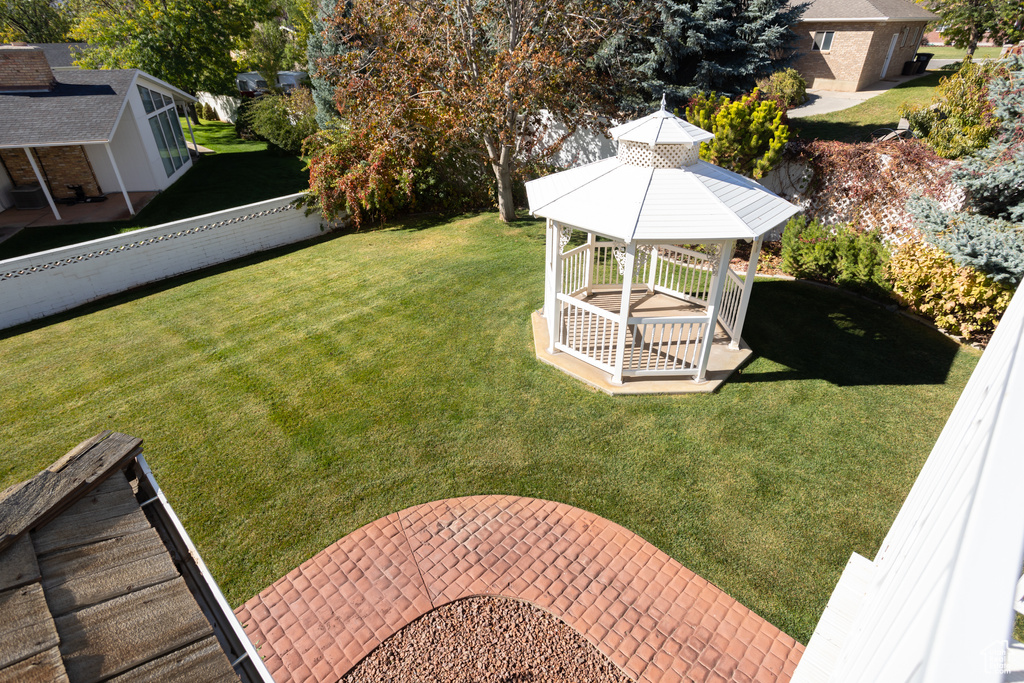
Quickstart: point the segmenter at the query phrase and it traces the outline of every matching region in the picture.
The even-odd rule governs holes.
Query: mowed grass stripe
[[[2,487],[29,477],[79,441],[107,427],[142,437],[155,473],[230,601],[237,605],[340,537],[386,514],[427,500],[499,492],[561,501],[602,515],[638,533],[791,634],[806,642],[851,551],[873,556],[976,362],[978,355],[874,304],[802,282],[762,282],[756,286],[744,336],[759,356],[717,394],[679,397],[606,397],[534,359],[529,318],[543,298],[543,223],[528,220],[508,227],[488,213],[446,221],[407,221],[389,229],[334,237],[160,285],[0,339]]]

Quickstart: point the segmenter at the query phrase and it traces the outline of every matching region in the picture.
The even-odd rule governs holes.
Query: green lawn
[[[755,288],[744,337],[759,355],[716,395],[608,398],[534,359],[529,318],[543,298],[543,223],[532,221],[503,226],[492,213],[446,221],[409,221],[375,232],[332,236],[125,295],[62,318],[0,334],[0,373],[5,379],[0,488],[33,475],[81,440],[107,427],[145,438],[147,459],[231,603],[237,605],[342,536],[384,515],[426,501],[469,494],[504,493],[561,501],[600,514],[638,533],[805,643],[852,551],[872,558],[979,357],[929,329],[863,300],[807,283],[765,280]]]
[[[32,228],[24,230],[0,245],[0,260],[164,223],[298,192],[308,188],[308,177],[303,159],[277,155],[267,151],[267,143],[240,140],[235,136],[233,124],[206,122],[194,128],[196,143],[214,150],[215,154],[201,157],[190,171],[159,195],[134,217],[126,221]]]
[[[922,46],[918,52],[931,53],[934,55],[933,59],[962,59],[966,54],[966,49],[956,48],[952,46]],[[974,59],[981,59],[998,58],[1002,49],[1001,47],[977,47],[974,54]]]
[[[800,138],[831,140],[846,142],[862,142],[870,140],[872,132],[882,128],[895,128],[900,118],[898,109],[905,103],[914,106],[921,106],[929,104],[940,79],[947,74],[929,72],[925,76],[897,85],[890,90],[853,107],[835,112],[790,120]]]

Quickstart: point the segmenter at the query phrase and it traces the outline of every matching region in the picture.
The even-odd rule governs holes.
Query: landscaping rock
[[[629,683],[630,679],[574,629],[536,607],[514,599],[491,597],[473,597],[442,606],[405,627],[378,647],[342,679],[342,683],[379,683],[385,681],[401,681],[411,683],[572,683],[583,681],[590,683]]]

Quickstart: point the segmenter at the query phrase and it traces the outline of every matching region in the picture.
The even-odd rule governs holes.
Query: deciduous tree
[[[23,41],[37,43],[54,43],[67,41],[74,22],[74,16],[71,3],[48,0],[0,0],[0,42]]]
[[[418,150],[430,146],[438,156],[458,149],[486,160],[495,178],[499,212],[504,221],[514,220],[513,181],[516,168],[543,153],[538,140],[554,120],[573,132],[580,126],[599,127],[597,116],[615,114],[615,88],[602,47],[619,31],[639,30],[640,11],[637,3],[588,0],[404,0],[393,2],[355,0],[337,8],[328,25],[349,51],[325,59],[322,71],[336,87],[336,104],[351,144],[375,151],[369,156],[395,166],[397,177],[405,178]],[[356,174],[366,169],[349,167],[336,172]],[[320,177],[329,170],[320,167]]]
[[[128,0],[116,2],[101,0],[86,5],[74,31],[75,37],[88,42],[93,48],[80,56],[77,63],[88,68],[138,68],[152,74],[193,95],[197,92],[228,93],[232,91],[236,66],[231,55],[233,44],[247,37],[258,19],[266,18],[269,7],[261,0],[244,3],[231,0]]]
[[[973,55],[978,45],[987,32],[996,45],[1019,40],[1024,37],[1024,28],[1022,6],[1020,0],[929,0],[926,4],[929,9],[939,15],[941,23],[944,27],[942,32],[943,38],[956,47],[966,49],[969,55]]]

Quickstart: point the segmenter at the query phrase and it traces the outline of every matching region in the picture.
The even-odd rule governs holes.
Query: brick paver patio
[[[358,529],[310,559],[235,611],[276,681],[336,681],[387,638],[421,615],[448,602],[475,595],[495,595],[524,600],[545,609],[577,630],[635,681],[788,681],[804,649],[800,644],[635,534],[594,514],[560,503],[509,496],[477,496],[432,502],[403,510]]]

